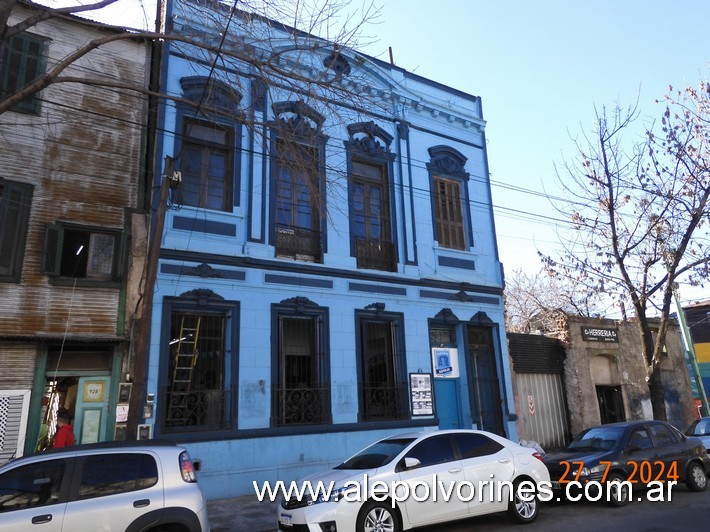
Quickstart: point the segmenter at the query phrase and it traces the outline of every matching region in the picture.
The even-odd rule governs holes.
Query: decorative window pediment
[[[434,173],[442,173],[467,179],[469,178],[469,174],[464,168],[467,161],[466,157],[452,147],[440,145],[429,148],[430,160],[427,164],[428,169]]]
[[[242,98],[242,94],[223,82],[205,77],[201,76],[192,76],[179,79],[183,92],[184,98],[200,105],[205,109],[228,114],[239,114],[239,105]]]
[[[325,120],[325,117],[306,104],[303,100],[296,101],[277,102],[272,105],[272,108],[276,117],[278,127],[282,130],[300,137],[306,137],[318,134]]]
[[[347,127],[350,138],[349,144],[351,149],[356,149],[370,156],[388,156],[390,145],[394,137],[373,122],[361,122],[352,124]]]

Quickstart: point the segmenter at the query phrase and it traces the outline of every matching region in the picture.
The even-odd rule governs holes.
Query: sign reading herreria
[[[588,327],[582,326],[582,336],[585,341],[608,342],[619,343],[618,334],[618,328],[610,328]]]

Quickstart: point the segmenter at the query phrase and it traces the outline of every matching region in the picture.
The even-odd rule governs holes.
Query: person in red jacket
[[[70,417],[68,411],[65,409],[60,409],[57,414],[57,426],[58,428],[54,440],[53,448],[72,446],[75,442],[75,438],[72,425],[70,423]]]

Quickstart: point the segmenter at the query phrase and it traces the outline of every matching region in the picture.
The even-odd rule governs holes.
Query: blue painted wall
[[[389,422],[359,422],[357,341],[355,313],[375,302],[384,304],[385,312],[402,314],[406,372],[433,372],[428,324],[446,307],[455,318],[461,376],[457,379],[463,427],[473,426],[463,332],[469,319],[481,312],[490,320],[500,381],[501,415],[506,436],[517,441],[502,303],[502,270],[497,255],[480,99],[354,52],[345,52],[353,69],[351,79],[362,80],[350,90],[368,92],[368,97],[378,101],[379,108],[323,107],[327,173],[327,250],[320,264],[275,258],[274,246],[269,245],[270,215],[268,148],[258,130],[243,124],[239,130],[237,203],[230,212],[184,207],[167,211],[153,315],[148,391],[156,396],[155,412],[162,408],[160,384],[165,379],[167,343],[164,304],[192,291],[205,289],[239,309],[231,356],[239,360],[230,389],[236,404],[228,435],[203,432],[169,436],[187,446],[194,458],[203,461],[199,479],[209,499],[253,493],[252,482],[290,480],[322,467],[332,465],[386,434],[439,427],[436,415]],[[270,428],[273,353],[272,306],[296,296],[307,298],[328,312],[328,348],[331,422],[321,427]],[[345,150],[344,143],[349,140],[346,124],[371,121],[392,137],[390,146],[393,214],[396,220],[397,272],[359,270],[350,249]],[[465,157],[468,242],[465,250],[444,249],[434,241],[428,149],[444,145]],[[204,76],[232,83],[242,96],[238,107],[243,116],[273,120],[272,102],[296,100],[301,96],[272,88],[264,108],[252,101],[251,78],[219,69],[190,56],[190,51],[168,43],[164,66],[164,86],[169,93],[182,96],[181,77]],[[174,103],[166,103],[161,112],[160,162],[166,156],[179,157],[180,112]],[[178,2],[171,5],[177,29],[184,23],[199,28],[200,20],[186,20]],[[206,263],[201,275],[193,268]],[[164,436],[159,422],[153,431]],[[156,415],[145,422],[156,423]]]

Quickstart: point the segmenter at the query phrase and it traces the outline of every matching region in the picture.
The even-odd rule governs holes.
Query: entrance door
[[[108,404],[110,393],[110,376],[102,377],[81,377],[78,384],[76,408],[75,412],[74,429],[78,443],[85,444],[106,440],[106,418],[108,411]]]
[[[469,379],[469,389],[472,417],[478,428],[501,435],[505,435],[502,418],[502,407],[499,384],[499,379],[495,356],[495,349],[493,344],[492,329],[488,327],[480,327],[469,325],[467,329],[468,336],[467,363]]]
[[[436,406],[436,412],[439,419],[439,428],[443,430],[448,429],[456,429],[460,428],[459,398],[458,395],[458,379],[435,379],[434,382]]]
[[[597,397],[599,406],[601,423],[603,424],[626,421],[620,387],[616,386],[596,386]]]

